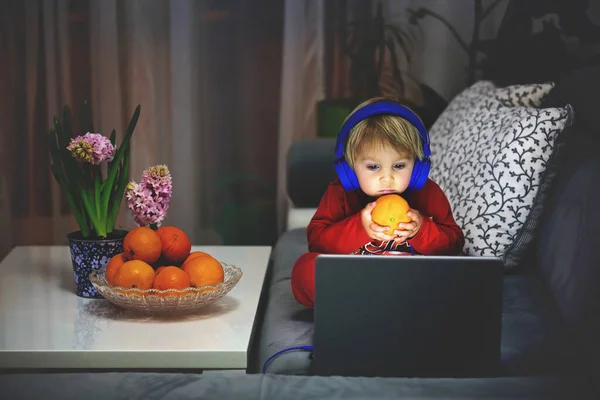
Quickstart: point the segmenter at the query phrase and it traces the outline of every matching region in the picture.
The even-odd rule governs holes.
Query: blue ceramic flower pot
[[[113,256],[123,252],[123,240],[128,231],[120,230],[114,230],[112,239],[87,239],[83,238],[80,231],[72,232],[66,235],[69,243],[77,295],[84,298],[102,298],[90,282],[89,277],[90,273],[107,265],[109,261]]]

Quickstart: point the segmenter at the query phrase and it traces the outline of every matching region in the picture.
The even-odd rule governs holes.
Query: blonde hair
[[[399,153],[405,154],[412,158],[422,160],[424,157],[423,144],[423,140],[417,128],[408,121],[400,116],[385,114],[383,115],[377,115],[366,118],[357,123],[348,133],[344,147],[344,157],[350,166],[354,167],[356,156],[360,151],[373,146],[390,146]],[[367,105],[380,101],[392,101],[400,104],[397,100],[385,97],[377,97],[365,101],[355,108],[346,120],[358,110]]]

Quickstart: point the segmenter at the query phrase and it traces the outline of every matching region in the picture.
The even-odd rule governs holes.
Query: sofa
[[[505,378],[524,385],[540,377],[568,377],[588,381],[596,392],[600,387],[593,383],[600,378],[600,290],[600,213],[595,205],[600,201],[600,191],[595,183],[600,176],[600,122],[596,109],[600,103],[594,97],[600,88],[598,67],[589,67],[563,77],[543,101],[542,108],[571,104],[575,112],[574,123],[565,129],[554,154],[553,167],[555,175],[551,180],[533,239],[520,263],[506,272],[504,283],[501,350],[502,374],[488,380],[490,393],[505,385]],[[254,372],[290,375],[310,375],[311,356],[308,351],[285,351],[289,349],[312,344],[312,311],[297,303],[290,292],[290,277],[294,261],[307,250],[306,230],[302,220],[311,215],[327,185],[334,177],[334,139],[317,139],[298,142],[291,147],[288,157],[288,194],[293,204],[288,221],[288,230],[279,239],[274,249],[272,269],[268,284],[264,316],[257,343],[258,353]]]
[[[467,399],[600,399],[600,225],[600,190],[596,182],[600,181],[600,121],[596,96],[600,91],[600,68],[591,66],[562,77],[544,102],[544,106],[570,104],[576,112],[575,122],[566,129],[553,161],[556,173],[551,181],[534,237],[518,266],[505,273],[504,283],[501,347],[502,374],[477,378],[376,378],[311,376],[311,352],[285,349],[312,345],[313,311],[295,302],[290,289],[290,275],[295,260],[307,250],[305,225],[330,180],[334,178],[332,139],[305,140],[294,143],[288,154],[288,193],[292,203],[288,227],[274,246],[257,318],[247,374],[229,373],[108,372],[82,373],[13,373],[0,376],[0,398],[79,398],[85,392],[85,398],[169,398],[270,399],[322,398],[365,399],[394,398],[429,399],[456,398]]]

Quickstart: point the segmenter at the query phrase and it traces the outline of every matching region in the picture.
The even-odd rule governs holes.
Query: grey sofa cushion
[[[300,256],[308,251],[307,233],[305,228],[297,228],[285,232],[278,240],[274,249],[273,250],[273,267],[271,280],[274,284],[285,279],[289,280],[291,276],[292,268],[295,262]]]
[[[293,143],[288,152],[287,161],[287,194],[295,207],[316,208],[329,183],[337,177],[334,166],[335,155],[334,151],[335,145],[335,139],[320,138],[316,139],[297,141]]]
[[[559,312],[548,289],[537,275],[514,274],[506,276],[504,282],[501,348],[501,359],[505,374],[511,376],[517,376],[555,374],[565,375],[572,374],[581,374],[583,367],[579,354],[563,322]]]
[[[293,265],[302,254],[308,251],[307,247],[306,228],[299,228],[285,232],[279,239],[273,251],[273,264],[270,279],[266,285],[268,292],[260,334],[257,338],[258,367],[261,371],[269,357],[279,351],[290,347],[308,345],[312,345],[312,311],[299,304],[292,295],[290,279]],[[310,366],[309,353],[300,351],[292,351],[275,358],[267,365],[267,372],[304,375],[308,373]]]
[[[572,399],[585,400],[593,398],[589,383],[584,378],[553,378],[547,377],[525,378],[458,379],[365,378],[313,377],[225,373],[211,374],[177,373],[150,373],[121,372],[117,373],[61,373],[39,374],[13,374],[0,376],[1,399],[84,399],[88,400],[127,399],[171,399],[268,400],[323,399],[343,399],[347,400],[400,398],[407,399],[555,399]]]
[[[289,351],[275,357],[266,365],[269,358],[278,352],[292,347],[309,346],[313,344],[313,310],[305,307],[297,302],[291,293],[290,280],[288,279],[275,283],[271,286],[262,329],[259,341],[259,349],[258,354],[260,371],[264,370],[268,373],[273,373],[291,375],[308,375],[311,367],[310,353],[306,351]]]
[[[588,159],[573,171],[563,171],[557,184],[561,191],[555,195],[544,218],[537,249],[537,256],[542,275],[551,291],[566,322],[596,375],[600,378],[600,197],[600,188],[597,183],[600,179],[600,157]]]

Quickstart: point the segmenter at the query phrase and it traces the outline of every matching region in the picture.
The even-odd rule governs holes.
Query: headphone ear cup
[[[424,160],[417,160],[414,165],[410,183],[409,184],[409,188],[414,190],[418,190],[422,188],[425,184],[427,180],[430,170],[430,162],[428,158]]]
[[[348,191],[359,189],[359,185],[358,180],[355,173],[348,163],[343,159],[339,160],[336,160],[335,165],[336,172],[345,190]]]

